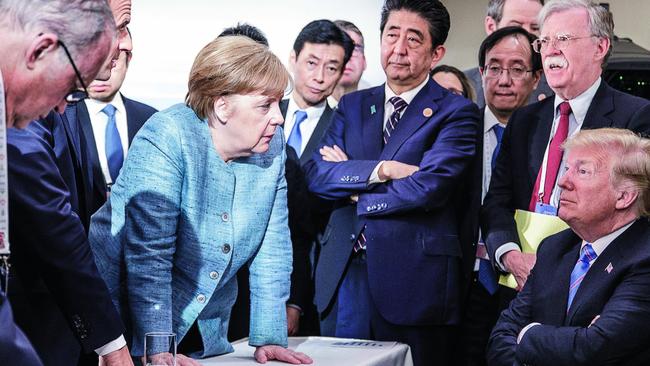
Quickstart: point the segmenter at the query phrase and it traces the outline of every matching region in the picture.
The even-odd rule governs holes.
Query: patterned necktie
[[[561,146],[568,136],[569,124],[569,116],[572,111],[569,103],[565,101],[559,104],[560,117],[557,129],[550,143],[548,153],[546,175],[544,185],[544,194],[542,198],[542,202],[548,204],[550,201],[557,177],[563,154]],[[529,211],[535,211],[536,204],[539,200],[538,195],[543,165],[538,174],[536,182],[533,189],[531,200],[529,206]]]
[[[307,119],[307,113],[302,110],[296,110],[294,116],[295,114],[295,121],[288,139],[287,144],[293,148],[296,152],[299,158],[301,156],[302,150],[302,138],[300,128],[300,124]]]
[[[571,280],[570,284],[567,308],[567,313],[570,308],[575,295],[578,289],[586,274],[590,267],[589,263],[593,261],[598,257],[590,243],[586,243],[581,249],[581,255],[573,270],[571,274]]]
[[[478,280],[490,295],[496,293],[498,286],[497,278],[493,268],[489,260],[481,258],[479,262]],[[503,135],[505,128],[499,124],[495,124],[493,127],[493,131],[495,135],[497,142],[492,154],[491,165],[492,170],[494,170],[497,156],[500,150]]]
[[[115,117],[116,109],[112,104],[107,104],[101,111],[107,115],[108,119],[105,131],[105,150],[110,176],[113,183],[116,181],[124,160],[124,154],[120,136],[117,126]]]
[[[389,118],[386,124],[383,134],[383,139],[384,145],[386,145],[397,125],[401,117],[401,113],[408,105],[403,99],[397,96],[392,97],[388,100],[394,107],[394,111]]]

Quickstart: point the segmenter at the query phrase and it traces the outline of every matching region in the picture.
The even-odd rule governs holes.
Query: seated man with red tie
[[[519,109],[513,113],[506,128],[500,150],[481,212],[481,229],[490,258],[497,269],[513,274],[520,290],[535,262],[535,254],[522,253],[514,219],[515,209],[527,210],[550,215],[556,215],[561,190],[557,183],[564,173],[564,157],[560,147],[567,137],[572,136],[581,130],[608,127],[617,127],[645,133],[650,132],[650,102],[612,89],[601,78],[602,66],[607,60],[613,35],[613,23],[611,15],[604,8],[590,0],[557,0],[546,3],[540,14],[541,26],[541,37],[532,43],[535,51],[541,53],[544,72],[548,83],[555,92],[555,96]]]
[[[607,128],[581,131],[565,143],[566,171],[558,183],[561,190],[558,216],[566,222],[570,228],[545,239],[538,248],[537,261],[524,287],[499,319],[492,333],[488,348],[488,364],[492,366],[507,365],[650,365],[650,334],[646,329],[650,319],[650,303],[647,299],[650,288],[650,225],[647,218],[650,212],[650,140],[636,135],[630,130]]]

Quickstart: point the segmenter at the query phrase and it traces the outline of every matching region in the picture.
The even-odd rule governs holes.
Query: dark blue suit
[[[336,163],[323,161],[317,150],[305,167],[309,189],[322,197],[337,201],[338,208],[333,212],[325,233],[316,272],[316,303],[321,312],[333,301],[352,252],[353,244],[363,226],[367,244],[367,275],[370,294],[378,315],[391,324],[401,326],[428,326],[457,325],[460,319],[461,248],[459,242],[459,212],[467,208],[460,205],[460,181],[474,156],[479,117],[477,107],[467,99],[453,95],[430,80],[408,106],[386,146],[382,142],[384,107],[384,85],[343,96],[321,146],[337,145],[345,151],[350,160]],[[419,166],[420,170],[407,178],[368,186],[372,170],[383,160],[393,160]],[[348,205],[349,196],[359,194],[358,205]]]
[[[36,366],[41,366],[42,364],[35,351],[21,330],[15,325],[10,305],[4,293],[0,290],[0,365],[7,365]]]
[[[569,229],[545,239],[538,250],[536,263],[523,289],[502,314],[492,333],[488,350],[488,363],[492,366],[520,364],[560,366],[589,365],[650,365],[650,334],[647,329],[650,322],[650,303],[647,298],[650,291],[650,227],[647,219],[643,218],[638,220],[618,237],[600,254],[584,277],[567,313],[567,303],[571,273],[578,259],[582,240]],[[538,322],[542,324],[531,328],[527,331],[518,346],[516,342],[520,330],[531,322]],[[589,326],[596,316],[601,316],[594,324]]]
[[[14,311],[16,322],[30,339],[45,365],[76,365],[82,351],[88,353],[117,338],[123,331],[122,323],[111,301],[106,287],[96,268],[84,228],[77,212],[81,201],[70,187],[81,183],[81,177],[70,170],[75,162],[68,147],[55,141],[55,136],[66,136],[60,115],[52,112],[46,121],[34,122],[26,130],[8,129],[8,139],[10,228],[13,268],[9,295]]]

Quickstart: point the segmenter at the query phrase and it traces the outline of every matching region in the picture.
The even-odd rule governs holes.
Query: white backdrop
[[[295,39],[299,31],[309,22],[316,19],[342,19],[354,22],[364,34],[368,67],[361,81],[368,86],[381,84],[385,79],[379,60],[379,25],[382,0],[278,0],[274,1],[254,0],[133,0],[132,23],[130,27],[134,42],[133,58],[122,90],[126,96],[149,104],[160,109],[182,101],[187,91],[187,79],[194,58],[202,47],[217,36],[225,28],[244,21],[260,28],[268,38],[272,50],[286,65]]]

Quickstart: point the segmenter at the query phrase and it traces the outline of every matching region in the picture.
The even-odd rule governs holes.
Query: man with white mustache
[[[650,133],[650,102],[612,89],[601,79],[602,67],[609,55],[614,24],[610,13],[601,6],[589,0],[555,0],[547,3],[540,12],[541,36],[533,44],[535,51],[541,53],[544,70],[548,83],[555,93],[554,97],[519,109],[511,117],[504,134],[501,148],[492,177],[489,190],[481,210],[481,228],[490,257],[498,270],[513,274],[520,290],[524,285],[532,267],[535,263],[535,254],[522,253],[513,215],[516,208],[556,216],[560,192],[557,183],[565,172],[565,163],[561,148],[562,142],[580,130],[607,127],[625,128],[642,133]]]

